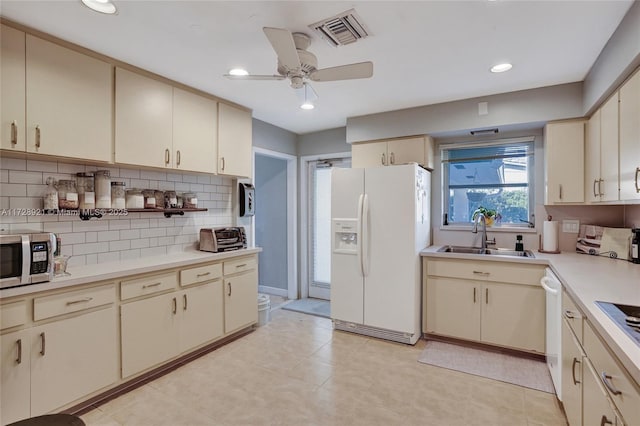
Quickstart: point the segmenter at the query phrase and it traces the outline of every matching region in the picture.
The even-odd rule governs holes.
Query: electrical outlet
[[[567,233],[575,233],[575,234],[579,233],[579,230],[580,224],[579,220],[563,220],[562,223],[562,232]]]

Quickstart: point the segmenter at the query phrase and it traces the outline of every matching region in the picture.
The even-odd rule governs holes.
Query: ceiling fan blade
[[[317,94],[313,88],[309,83],[305,82],[302,87],[298,88],[299,89],[294,89],[298,98],[300,105],[306,101],[311,103],[315,102],[318,98]],[[305,97],[305,87],[306,89],[306,100]]]
[[[321,69],[312,72],[309,77],[313,81],[333,81],[353,79],[370,78],[373,74],[373,62],[362,62],[353,64]]]
[[[238,75],[224,74],[224,77],[234,80],[283,80],[287,77],[280,75]]]
[[[301,67],[300,61],[292,34],[289,30],[277,28],[264,27],[263,30],[277,55],[280,65],[285,67],[289,70],[293,70]]]

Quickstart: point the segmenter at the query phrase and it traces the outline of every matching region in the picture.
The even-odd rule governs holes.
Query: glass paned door
[[[330,159],[313,161],[309,162],[308,173],[308,192],[309,196],[308,203],[308,238],[309,244],[308,255],[309,275],[308,279],[309,287],[309,297],[330,300],[331,254],[331,167],[350,167],[350,158],[345,159]]]

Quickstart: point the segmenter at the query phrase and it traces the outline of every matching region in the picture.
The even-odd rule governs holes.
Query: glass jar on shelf
[[[46,184],[47,186],[44,193],[43,206],[44,210],[52,213],[57,212],[59,207],[58,202],[58,191],[56,187],[57,183],[56,179],[52,177],[48,177],[46,180]]]
[[[176,208],[178,207],[178,203],[176,191],[170,190],[164,192],[164,207],[167,208]]]
[[[198,203],[197,194],[192,192],[185,192],[183,195],[183,207],[186,208],[198,208]]]
[[[155,200],[155,208],[157,208],[161,209],[165,207],[165,204],[164,191],[160,190],[154,190]]]
[[[134,188],[126,190],[126,209],[144,209],[145,202],[142,190]]]
[[[96,208],[111,208],[111,179],[109,170],[98,170],[94,172],[95,202]]]
[[[116,209],[126,209],[125,194],[126,187],[125,182],[121,181],[111,181],[111,208]]]
[[[76,173],[76,184],[78,193],[79,209],[95,209],[95,203],[94,178],[93,173]]]
[[[70,209],[68,210],[78,209],[79,204],[78,201],[78,194],[76,186],[76,182],[73,180],[58,180],[58,205],[60,209]]]
[[[152,209],[156,208],[156,202],[155,191],[150,189],[146,189],[141,191],[144,199],[144,208],[147,209]]]

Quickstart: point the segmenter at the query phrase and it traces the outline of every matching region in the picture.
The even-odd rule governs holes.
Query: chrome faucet
[[[481,248],[486,250],[489,244],[494,245],[497,243],[494,237],[491,241],[487,239],[486,223],[486,218],[484,214],[476,210],[475,214],[474,225],[472,230],[473,234],[478,232],[478,222],[481,221],[482,223],[482,231]]]

